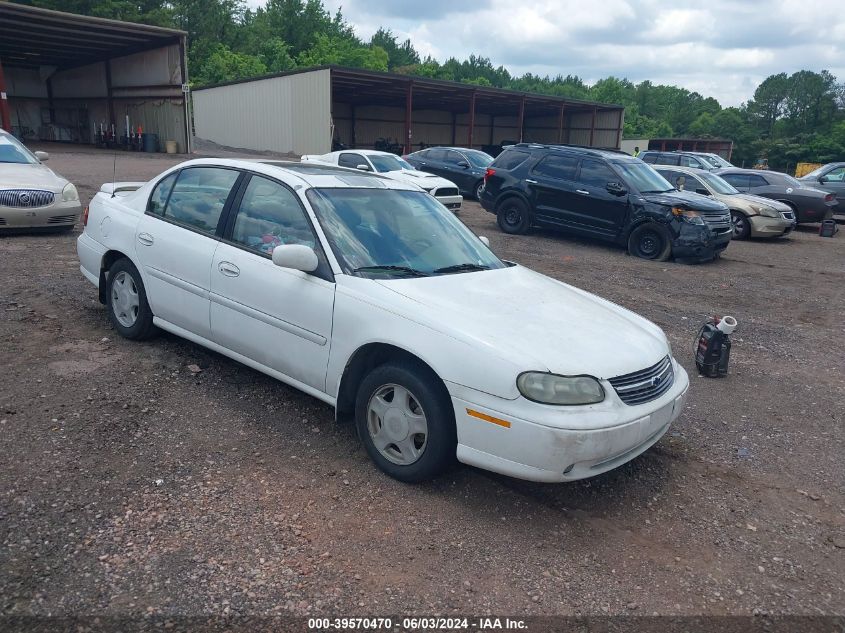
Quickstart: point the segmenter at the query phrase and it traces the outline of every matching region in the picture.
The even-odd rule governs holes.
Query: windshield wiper
[[[433,273],[446,273],[470,271],[488,270],[489,266],[470,263],[461,263],[463,264],[458,264],[435,269]]]
[[[668,189],[664,190],[645,190],[640,192],[644,194],[651,193],[665,193],[673,191],[675,191],[675,189]]]
[[[354,272],[399,272],[418,277],[425,276],[430,276],[429,273],[412,268],[403,266],[389,265],[377,265],[373,266],[365,266],[354,269]]]

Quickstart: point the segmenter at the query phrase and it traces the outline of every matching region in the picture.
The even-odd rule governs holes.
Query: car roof
[[[348,149],[340,150],[332,152],[326,155],[330,155],[344,153],[355,153],[367,156],[391,156],[399,158],[396,154],[390,152],[377,150],[361,149],[353,149],[352,148]]]
[[[386,178],[378,174],[326,164],[297,162],[274,159],[248,159],[206,158],[190,160],[179,164],[177,168],[200,166],[218,166],[245,169],[281,180],[297,189],[303,186],[321,188],[370,188],[420,191],[417,186]]]
[[[691,173],[693,175],[700,175],[713,173],[709,170],[695,168],[684,166],[671,165],[657,164],[651,165],[655,170],[660,171],[661,169],[665,170],[669,170],[685,172]]]
[[[504,150],[517,148],[522,149],[537,150],[541,149],[571,151],[593,156],[611,159],[619,159],[635,161],[639,159],[619,150],[606,149],[576,145],[552,144],[526,143],[517,143],[517,144],[505,146]]]

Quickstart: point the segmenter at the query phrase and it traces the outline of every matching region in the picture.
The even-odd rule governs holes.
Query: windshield
[[[377,172],[383,173],[385,172],[398,171],[404,169],[416,169],[403,159],[396,156],[382,155],[370,155],[368,157]]]
[[[731,195],[737,194],[740,192],[724,179],[717,175],[705,172],[696,175],[701,179],[714,191],[718,194]]]
[[[733,165],[724,159],[720,156],[715,154],[703,154],[703,158],[717,168],[721,168],[732,167]]]
[[[660,193],[674,190],[674,187],[662,176],[649,165],[641,161],[615,162],[616,168],[621,172],[628,185],[641,193]]]
[[[493,162],[494,158],[486,153],[478,151],[465,151],[464,154],[472,166],[481,168],[485,168]]]
[[[14,137],[6,134],[0,134],[0,163],[35,164],[38,162],[37,158]]]
[[[428,194],[420,191],[354,188],[319,188],[308,190],[307,196],[337,258],[345,272],[371,278],[422,276],[506,267],[474,234],[449,211]]]

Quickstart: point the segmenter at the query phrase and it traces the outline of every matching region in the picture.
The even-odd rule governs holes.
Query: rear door
[[[607,185],[612,182],[623,183],[621,179],[607,162],[594,158],[583,158],[580,163],[576,180],[577,184],[569,218],[573,228],[607,237],[616,235],[625,221],[628,204],[628,195],[613,195],[607,189]]]
[[[136,253],[141,266],[148,297],[153,313],[159,318],[204,338],[210,338],[209,303],[210,272],[213,256],[218,244],[218,235],[223,228],[219,225],[225,208],[230,205],[242,174],[237,170],[219,167],[189,167],[161,180],[152,193],[147,211],[136,228]]]
[[[536,220],[542,223],[561,226],[568,226],[577,222],[577,214],[574,210],[579,206],[576,198],[582,194],[577,193],[578,186],[575,181],[578,167],[578,157],[571,155],[550,153],[539,160],[530,170],[525,180],[527,190],[532,200]]]
[[[427,150],[426,155],[419,163],[417,166],[419,170],[440,175],[443,168],[443,162],[447,151],[439,148],[434,148]]]
[[[211,328],[214,341],[250,359],[318,390],[324,391],[332,324],[335,286],[324,254],[300,200],[286,185],[263,176],[251,175],[242,187],[241,198],[232,213],[211,267]],[[315,248],[321,265],[314,274],[275,266],[271,260],[273,248],[282,244],[303,244]]]

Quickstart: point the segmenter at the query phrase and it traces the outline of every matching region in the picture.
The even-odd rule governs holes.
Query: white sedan
[[[377,173],[389,179],[412,184],[429,193],[445,206],[454,211],[460,210],[464,199],[455,183],[436,175],[418,170],[402,158],[388,152],[356,149],[337,151],[322,155],[302,155],[301,162],[316,162]]]
[[[0,232],[5,229],[47,229],[68,231],[74,227],[82,211],[78,193],[75,186],[43,164],[50,156],[45,152],[31,152],[12,135],[0,129]]]
[[[240,361],[334,406],[339,419],[353,417],[366,450],[381,470],[398,479],[414,483],[437,475],[458,461],[523,479],[556,482],[591,477],[631,460],[658,441],[681,411],[689,383],[686,372],[673,358],[665,334],[652,323],[608,301],[499,258],[461,222],[428,195],[411,186],[368,173],[311,163],[267,164],[242,160],[200,159],[182,163],[149,182],[107,184],[92,200],[78,247],[82,273],[97,287],[116,331],[129,339],[145,339],[161,328]]]

